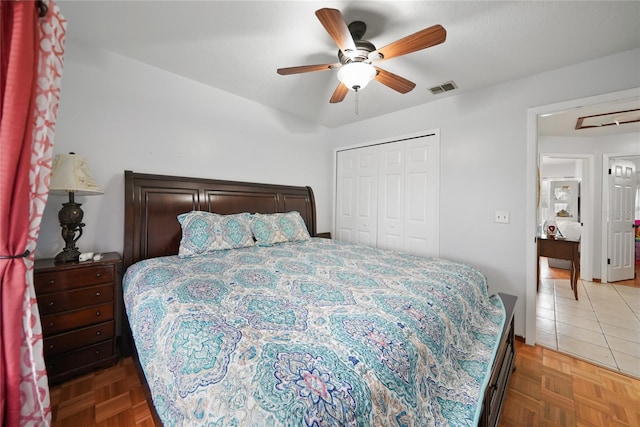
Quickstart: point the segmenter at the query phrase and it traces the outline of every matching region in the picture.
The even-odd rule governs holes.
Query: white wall
[[[466,93],[388,115],[342,127],[330,133],[336,147],[430,129],[439,128],[441,133],[440,228],[440,253],[443,257],[470,263],[482,269],[488,277],[491,292],[507,292],[518,296],[516,316],[516,334],[525,335],[526,247],[535,243],[527,241],[526,207],[527,175],[527,111],[531,108],[640,86],[640,49],[627,52],[497,85],[489,88]],[[494,224],[494,214],[496,210],[510,211],[510,224]]]
[[[541,179],[552,179],[556,180],[571,179],[575,179],[579,180],[582,176],[581,160],[569,158],[561,162],[559,161],[551,163],[545,161],[544,157],[540,166],[540,167],[540,173]],[[562,158],[561,155],[557,157],[553,155],[549,157]],[[539,138],[539,150],[541,146],[541,141]]]
[[[441,130],[440,256],[476,265],[487,274],[491,292],[508,292],[518,296],[516,333],[524,336],[525,308],[525,247],[526,222],[527,110],[532,107],[640,86],[640,49],[443,99],[410,109],[335,129],[313,127],[294,118],[246,100],[111,53],[86,48],[76,42],[67,41],[62,94],[54,149],[56,153],[74,151],[86,157],[97,181],[106,192],[101,196],[79,198],[85,211],[86,232],[77,245],[84,251],[121,251],[123,244],[123,170],[143,172],[312,186],[318,209],[318,231],[328,231],[331,223],[333,155],[334,148],[437,128]],[[48,203],[36,254],[37,258],[53,256],[63,247],[56,216],[63,198],[51,196]],[[495,224],[493,220],[495,210],[511,211],[511,224]]]
[[[538,150],[543,153],[556,155],[585,154],[594,154],[594,177],[593,181],[594,189],[592,196],[593,204],[593,210],[589,215],[593,220],[593,224],[584,224],[585,227],[590,227],[593,238],[591,264],[592,262],[592,274],[594,278],[602,278],[601,270],[602,256],[602,209],[603,155],[609,153],[640,153],[640,133],[631,133],[602,137],[538,137]]]
[[[332,168],[332,154],[324,142],[326,129],[317,127],[253,102],[109,52],[94,50],[69,40],[66,46],[61,99],[55,138],[54,153],[75,152],[85,156],[97,182],[105,194],[100,196],[78,197],[76,201],[83,204],[85,228],[84,234],[77,244],[81,251],[123,251],[123,171],[129,169],[138,172],[293,185],[307,185],[313,188],[318,210],[318,231],[330,231],[331,183],[328,173]],[[57,216],[65,197],[50,195],[45,212],[36,253],[37,258],[53,257],[64,247]]]

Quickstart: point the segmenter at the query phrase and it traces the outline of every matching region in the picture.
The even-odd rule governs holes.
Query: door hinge
[[[612,169],[610,169],[612,168],[608,169],[608,174],[611,175],[612,173]]]
[[[610,265],[611,263],[611,261],[609,257],[607,260],[607,265]]]

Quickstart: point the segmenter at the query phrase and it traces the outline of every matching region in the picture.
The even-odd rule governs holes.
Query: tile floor
[[[606,284],[578,280],[578,287],[579,300],[575,300],[568,279],[542,278],[537,298],[537,344],[622,372],[640,379],[640,288],[606,283]]]

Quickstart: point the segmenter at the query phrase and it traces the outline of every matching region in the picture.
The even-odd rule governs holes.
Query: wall
[[[441,132],[440,231],[440,256],[469,263],[482,269],[487,275],[491,292],[507,292],[518,296],[516,316],[516,334],[524,336],[526,315],[525,306],[535,313],[535,302],[526,305],[526,247],[535,243],[526,239],[529,226],[526,221],[527,168],[528,164],[527,139],[528,131],[527,112],[531,108],[640,86],[640,50],[630,51],[505,83],[484,89],[461,94],[381,117],[344,126],[332,132],[331,136],[336,148],[351,143],[371,141],[424,130],[439,128]],[[510,221],[508,225],[494,223],[495,210],[510,211]]]
[[[86,157],[97,181],[105,191],[105,195],[82,198],[86,225],[85,234],[78,243],[82,251],[122,251],[123,170],[127,169],[142,172],[313,186],[318,208],[318,231],[328,231],[331,223],[333,154],[334,148],[439,128],[441,133],[440,228],[440,256],[476,265],[487,274],[491,292],[507,292],[518,295],[516,333],[524,336],[526,222],[527,110],[533,107],[640,86],[640,49],[471,92],[463,93],[399,112],[335,129],[319,128],[252,102],[108,52],[89,49],[69,39],[66,48],[62,95],[54,149],[56,153],[74,151]],[[54,256],[63,246],[56,214],[64,198],[51,196],[46,209],[36,257]],[[510,211],[511,224],[495,224],[493,220],[495,210]]]
[[[331,183],[327,175],[332,166],[331,152],[326,148],[323,137],[325,130],[250,101],[112,53],[91,49],[69,39],[66,46],[61,98],[53,153],[75,152],[85,157],[104,196],[78,197],[76,201],[83,204],[86,226],[82,237],[77,244],[81,251],[123,251],[123,170],[140,172],[293,185],[307,185],[313,188],[318,210],[318,231],[330,231]],[[61,204],[68,198],[50,195],[45,212],[36,254],[37,258],[54,257],[64,246],[57,217]]]
[[[570,158],[562,161],[558,161],[563,158],[559,155],[558,157],[551,155],[557,161],[553,162],[546,161],[546,157],[542,159],[542,162],[540,166],[540,171],[541,179],[554,179],[558,180],[565,179],[575,179],[579,180],[582,176],[581,165],[582,161]],[[539,150],[542,145],[542,140],[539,138]]]
[[[594,154],[594,188],[592,196],[593,210],[590,215],[593,219],[593,224],[584,224],[585,227],[591,227],[591,233],[593,237],[592,250],[592,274],[594,278],[601,279],[602,249],[602,210],[603,154],[640,153],[640,133],[630,133],[603,137],[538,137],[538,150],[543,153],[556,155],[569,154]]]

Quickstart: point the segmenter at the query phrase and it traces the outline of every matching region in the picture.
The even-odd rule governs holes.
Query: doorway
[[[541,143],[542,139],[538,132],[539,121],[546,116],[561,111],[566,111],[609,103],[614,103],[634,98],[638,100],[639,89],[625,91],[546,106],[530,110],[528,115],[527,178],[528,185],[527,194],[527,241],[533,242],[526,249],[527,259],[526,326],[526,343],[532,345],[536,343],[537,309],[537,282],[535,277],[537,258],[535,240],[538,230],[538,191],[539,185],[538,172],[541,165],[540,155],[541,145],[545,153],[550,150]],[[591,153],[594,174],[592,183],[594,191],[589,192],[593,198],[591,213],[593,217],[591,227],[594,244],[588,252],[583,246],[582,258],[586,257],[592,261],[594,274],[583,271],[582,278],[585,282],[579,282],[585,291],[598,290],[607,286],[613,288],[610,284],[603,285],[589,281],[594,277],[598,278],[602,277],[601,260],[608,253],[602,250],[603,244],[600,229],[606,225],[606,221],[602,221],[602,194],[604,178],[600,176],[605,169],[604,165],[609,163],[605,152],[610,151],[616,144],[609,145],[609,139],[604,145],[598,148],[581,151]],[[588,303],[594,310],[593,324],[598,336],[587,329],[584,319],[573,318],[580,323],[573,322],[570,326],[580,326],[580,332],[585,334],[576,341],[592,345],[586,353],[585,358],[591,360],[597,347],[593,343],[597,338],[602,340],[602,346],[607,346],[606,342],[617,342],[618,348],[607,348],[596,362],[614,368],[616,367],[633,375],[640,376],[637,368],[640,355],[635,355],[634,336],[630,337],[629,343],[631,350],[621,349],[624,338],[620,341],[617,336],[604,338],[601,333],[608,333],[609,326],[606,321],[601,322],[607,313],[596,313],[603,310],[604,305],[595,301],[591,304],[592,299],[590,291],[588,298],[581,299],[580,304]],[[620,150],[626,154],[638,148],[636,132],[635,139]],[[563,288],[569,285],[563,283],[559,288],[552,282],[553,292],[557,295],[569,290]],[[566,327],[568,323],[565,310],[565,318],[556,321],[554,326]],[[554,150],[554,154],[562,158],[562,149]],[[558,345],[557,350],[579,355],[579,353],[561,349]],[[632,313],[632,320],[637,321],[638,315]],[[624,325],[624,318],[614,321]],[[586,140],[589,145],[598,141]],[[613,310],[612,318],[619,314]],[[586,218],[582,217],[581,222],[586,223]],[[545,322],[544,316],[541,316],[541,323]],[[585,252],[592,253],[591,259]],[[625,352],[633,354],[628,358]],[[572,298],[571,302],[579,303]],[[566,336],[561,339],[567,342]],[[569,298],[563,302],[570,302]]]
[[[593,106],[608,103],[617,103],[631,99],[635,100],[639,99],[640,87],[627,90],[573,100],[529,109],[527,115],[527,182],[526,201],[527,205],[526,220],[526,263],[525,339],[527,344],[534,345],[536,341],[536,310],[537,282],[536,278],[537,262],[536,244],[537,228],[537,218],[538,206],[537,202],[539,181],[538,176],[539,167],[538,132],[539,121],[543,116],[565,111],[577,111]],[[594,155],[594,170],[601,170],[602,155]],[[601,180],[594,180],[594,188],[596,193],[601,194]],[[596,246],[601,245],[599,232],[594,237]],[[598,221],[601,215],[594,216],[594,221]],[[594,206],[598,204],[594,202]]]
[[[593,195],[595,191],[593,179],[594,173],[594,155],[586,153],[551,153],[553,146],[558,144],[553,140],[545,141],[540,137],[539,144],[540,183],[541,192],[539,197],[537,226],[539,230],[546,221],[553,221],[562,236],[571,240],[580,240],[580,277],[590,281],[594,278],[592,266],[596,258],[593,248],[593,236],[600,231],[595,228]],[[554,183],[573,184],[577,187],[576,194],[576,206],[570,207],[570,217],[558,216],[565,206],[565,202],[558,203],[555,210],[551,205],[550,185]],[[554,261],[551,266],[566,269],[561,261]]]

